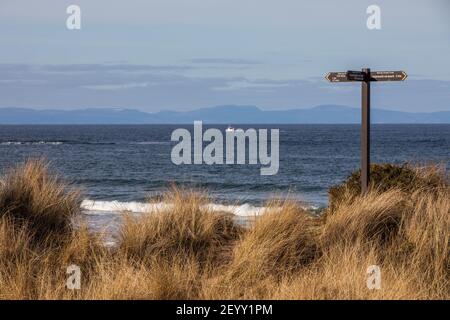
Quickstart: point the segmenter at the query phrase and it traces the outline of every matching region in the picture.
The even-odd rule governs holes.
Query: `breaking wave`
[[[94,215],[111,214],[124,212],[143,213],[149,213],[172,208],[172,204],[163,202],[155,203],[131,202],[109,201],[98,201],[85,199],[87,200],[82,201],[81,208],[86,215]],[[267,207],[260,207],[251,205],[246,203],[241,205],[227,205],[211,203],[204,205],[205,208],[215,212],[225,212],[233,214],[237,216],[255,216],[263,214]]]
[[[122,142],[88,141],[67,140],[57,141],[33,140],[28,141],[0,141],[0,146],[19,146],[42,145],[60,145],[64,144],[75,145],[117,145],[121,144],[140,145],[165,145],[170,144],[170,141],[128,141]]]
[[[65,142],[59,141],[7,141],[3,142],[0,142],[0,145],[6,145],[4,146],[11,145],[60,145],[64,143]]]

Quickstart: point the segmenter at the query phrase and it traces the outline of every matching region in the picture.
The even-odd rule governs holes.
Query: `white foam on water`
[[[257,207],[246,203],[241,205],[231,205],[213,204],[214,203],[206,205],[209,210],[213,211],[222,212],[226,212],[231,213],[237,216],[257,216],[263,214],[266,210],[268,208],[262,207]]]
[[[125,212],[125,211],[137,213],[153,212],[159,210],[169,209],[171,204],[163,203],[153,203],[131,202],[109,201],[96,201],[87,199],[82,201],[81,205],[81,209],[87,211],[86,214],[99,214],[106,213]]]
[[[5,142],[0,142],[0,145],[6,145],[4,146],[13,145],[60,145],[64,143],[60,141],[7,141]]]
[[[92,215],[99,215],[125,212],[142,213],[148,213],[170,209],[173,205],[169,203],[165,203],[161,202],[157,203],[128,202],[112,201],[96,201],[87,199],[82,201],[81,209],[85,211],[85,214]],[[225,212],[233,214],[237,216],[255,216],[263,214],[267,208],[254,206],[246,203],[241,205],[227,205],[212,203],[202,206],[206,209],[215,212]]]
[[[144,145],[167,145],[171,143],[167,141],[141,141],[139,142],[131,142],[131,144]]]

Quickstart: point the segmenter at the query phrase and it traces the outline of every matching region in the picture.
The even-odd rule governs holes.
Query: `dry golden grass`
[[[39,242],[50,236],[54,242],[57,235],[63,237],[70,233],[72,229],[72,217],[76,216],[80,211],[80,200],[78,191],[68,189],[67,184],[56,175],[52,175],[48,173],[48,164],[42,160],[29,160],[23,165],[9,171],[2,180],[0,191],[0,216],[8,217],[15,225],[27,227],[34,238]]]
[[[140,261],[157,260],[164,259],[169,260],[175,257],[179,259],[183,257],[187,259],[193,258],[202,265],[213,263],[220,263],[221,258],[226,257],[227,251],[243,232],[243,228],[235,224],[231,215],[212,212],[205,205],[208,199],[204,194],[173,188],[163,199],[164,203],[169,203],[171,207],[139,217],[127,214],[118,239],[118,251],[128,258]]]
[[[164,200],[173,205],[164,210],[139,216],[126,215],[117,240],[117,247],[103,247],[101,236],[90,232],[82,224],[74,228],[71,220],[79,216],[79,196],[59,179],[49,174],[44,162],[30,162],[8,173],[0,187],[0,299],[360,299],[450,299],[450,293],[450,189],[445,171],[421,169],[417,173],[423,181],[429,179],[434,181],[406,189],[393,186],[383,190],[373,190],[363,197],[350,192],[340,195],[340,201],[321,216],[313,216],[293,201],[269,203],[269,210],[246,229],[235,224],[231,216],[208,211],[206,195],[175,188],[169,192]],[[81,290],[67,290],[66,285],[66,268],[72,264],[78,265],[82,271]],[[367,289],[367,267],[377,265],[381,270],[381,290]]]
[[[235,245],[231,262],[225,266],[218,277],[211,279],[210,285],[214,288],[206,288],[204,294],[206,298],[249,298],[259,297],[259,293],[266,283],[278,282],[282,278],[299,272],[320,256],[320,250],[317,240],[320,230],[321,219],[311,215],[294,202],[288,201],[284,203],[276,202],[270,203],[265,214],[257,219],[254,224]]]

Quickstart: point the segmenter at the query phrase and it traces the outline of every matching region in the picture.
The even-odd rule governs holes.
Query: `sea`
[[[211,198],[209,206],[242,217],[260,214],[269,199],[288,198],[300,201],[307,207],[315,209],[327,206],[329,187],[340,183],[360,166],[360,125],[235,125],[235,128],[249,129],[279,129],[279,169],[277,175],[260,175],[260,165],[238,164],[211,165],[203,164],[175,165],[171,158],[172,148],[178,143],[171,141],[172,131],[183,127],[193,133],[193,125],[0,125],[0,173],[5,173],[8,169],[30,158],[46,158],[52,168],[74,187],[80,188],[84,199],[81,205],[84,214],[92,224],[103,224],[124,211],[140,214],[165,206],[157,200],[173,185],[207,191]],[[373,162],[428,164],[437,163],[448,166],[450,162],[450,124],[425,125],[421,124],[402,125],[388,124],[373,124],[371,139],[371,158]],[[203,130],[214,128],[221,130],[225,136],[226,125],[203,125]]]

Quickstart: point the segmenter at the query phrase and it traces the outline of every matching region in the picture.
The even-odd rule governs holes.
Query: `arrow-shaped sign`
[[[331,82],[344,82],[365,81],[365,74],[360,71],[348,71],[346,72],[330,72],[326,74],[325,79]],[[406,80],[407,76],[406,72],[402,71],[372,71],[370,74],[370,81],[402,81]]]
[[[330,72],[324,77],[330,82],[346,82],[350,81],[347,79],[347,72]]]
[[[403,71],[375,71],[371,72],[371,81],[402,81],[406,80],[407,76],[407,74]]]

